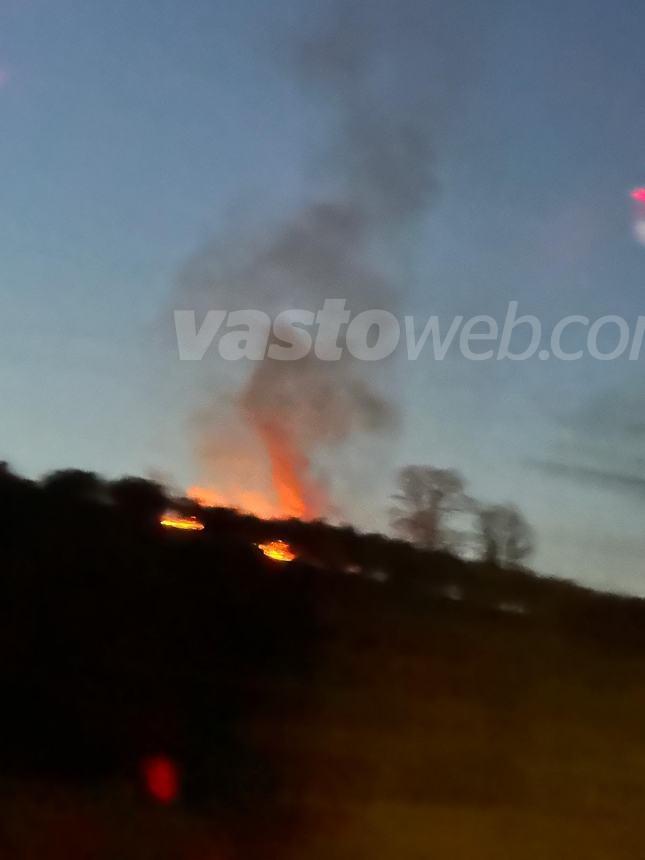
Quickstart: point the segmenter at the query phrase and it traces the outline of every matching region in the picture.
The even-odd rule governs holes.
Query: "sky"
[[[295,82],[283,61],[288,45],[328,13],[332,4],[301,0],[222,2],[187,0],[93,3],[65,0],[0,0],[0,399],[0,457],[28,476],[71,465],[107,474],[155,474],[180,488],[200,479],[190,434],[191,416],[208,399],[208,374],[177,359],[171,312],[186,303],[179,289],[180,273],[199,249],[247,213],[287,209],[308,193],[312,156],[329,131],[329,114]],[[645,248],[634,239],[628,190],[645,182],[645,80],[642,42],[645,8],[638,0],[479,1],[425,3],[440,24],[441,40],[427,40],[427,76],[417,86],[434,94],[433,167],[437,190],[408,237],[410,263],[402,277],[400,311],[419,316],[487,313],[502,319],[509,300],[548,325],[566,314],[619,314],[630,322],[645,311]],[[486,501],[517,503],[537,531],[536,570],[607,589],[645,594],[645,390],[641,361],[468,362],[454,355],[440,363],[424,356],[398,369],[399,431],[387,440],[388,456],[371,461],[368,493],[360,481],[345,500],[347,518],[366,528],[383,528],[397,467],[416,462],[459,469],[473,494]]]

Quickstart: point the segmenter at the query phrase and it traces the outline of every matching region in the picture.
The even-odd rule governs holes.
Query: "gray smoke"
[[[337,7],[323,28],[290,48],[291,70],[308,96],[330,115],[330,137],[312,160],[312,197],[288,219],[275,218],[256,230],[244,230],[225,241],[217,239],[188,263],[181,283],[207,297],[210,307],[233,309],[252,307],[273,313],[290,308],[319,309],[325,298],[344,297],[353,314],[372,307],[396,311],[402,276],[401,261],[406,235],[425,209],[433,191],[431,128],[432,115],[442,110],[443,86],[433,87],[427,58],[442,36],[440,15],[438,30],[428,4],[379,3]],[[398,421],[396,403],[376,384],[383,370],[346,356],[340,362],[323,362],[311,356],[298,362],[264,361],[255,365],[225,405],[216,392],[213,409],[201,413],[197,420],[198,450],[208,478],[217,488],[241,481],[255,481],[257,487],[272,473],[295,483],[307,516],[320,515],[333,511],[326,484],[332,475],[320,473],[323,454],[354,446],[362,435],[392,431]],[[327,457],[327,468],[333,469],[334,457]]]

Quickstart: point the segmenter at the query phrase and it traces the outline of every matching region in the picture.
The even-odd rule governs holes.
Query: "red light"
[[[142,773],[146,789],[149,794],[153,799],[162,804],[170,804],[177,798],[179,791],[179,773],[176,764],[170,759],[164,756],[156,756],[145,759],[142,763]]]
[[[631,196],[633,200],[640,202],[645,202],[645,187],[634,188],[630,193],[630,197]]]

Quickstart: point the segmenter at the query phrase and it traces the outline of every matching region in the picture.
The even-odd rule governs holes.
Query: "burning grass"
[[[258,547],[263,554],[274,561],[283,562],[290,562],[296,559],[296,554],[287,542],[280,540],[275,540],[269,542],[258,544]]]
[[[185,516],[171,511],[167,511],[162,516],[160,520],[161,525],[169,529],[173,529],[191,531],[202,531],[205,525],[194,516]]]

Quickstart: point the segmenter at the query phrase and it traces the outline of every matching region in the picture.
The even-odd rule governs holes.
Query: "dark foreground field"
[[[645,802],[645,613],[640,602],[598,596],[561,583],[462,562],[315,526],[272,525],[297,545],[303,559],[285,566],[264,560],[252,545],[268,526],[221,512],[206,513],[204,533],[173,536],[157,528],[154,502],[140,485],[113,501],[41,488],[4,477],[0,534],[2,541],[0,679],[2,686],[0,858],[207,860],[211,858],[451,858],[633,858],[642,856],[641,818]],[[141,779],[142,761],[160,755],[176,765],[181,787],[172,803],[156,803]]]

